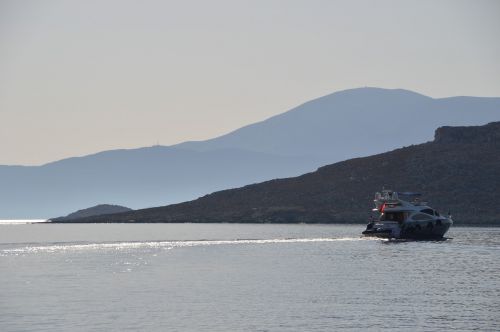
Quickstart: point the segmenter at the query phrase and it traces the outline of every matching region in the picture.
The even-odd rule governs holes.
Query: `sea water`
[[[446,330],[500,330],[500,228],[451,228],[446,241],[420,241],[398,242],[361,238],[362,225],[295,225],[209,224],[4,224],[0,226],[0,331],[318,331],[351,330],[439,331]]]

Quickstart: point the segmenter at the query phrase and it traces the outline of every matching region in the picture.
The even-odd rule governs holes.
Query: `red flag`
[[[386,205],[386,203],[382,203],[384,204],[381,206],[380,212],[383,213]]]

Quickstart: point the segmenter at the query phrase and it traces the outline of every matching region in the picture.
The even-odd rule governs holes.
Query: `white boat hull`
[[[454,222],[449,218],[447,219],[443,219],[421,222],[404,222],[400,224],[398,223],[373,223],[371,227],[368,225],[366,230],[363,233],[364,236],[369,236],[383,238],[412,239],[442,239]]]

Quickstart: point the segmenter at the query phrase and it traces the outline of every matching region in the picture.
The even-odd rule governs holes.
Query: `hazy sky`
[[[287,110],[308,100],[339,90],[364,86],[410,89],[434,97],[458,95],[500,96],[500,1],[371,1],[328,1],[312,0],[294,1],[252,0],[170,1],[128,0],[38,1],[0,1],[0,164],[38,164],[70,156],[81,155],[114,148],[129,148],[157,144],[168,145],[187,140],[207,139]]]

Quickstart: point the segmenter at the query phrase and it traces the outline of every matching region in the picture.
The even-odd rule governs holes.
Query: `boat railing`
[[[375,200],[378,201],[396,201],[399,199],[398,194],[397,192],[389,190],[384,190],[381,192],[376,192],[375,196]]]

